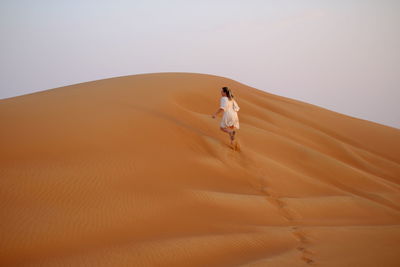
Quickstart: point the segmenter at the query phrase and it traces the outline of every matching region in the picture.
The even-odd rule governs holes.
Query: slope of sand
[[[400,130],[330,111],[314,105],[267,93],[223,77],[186,73],[157,73],[113,78],[78,84],[0,100],[0,184],[0,266],[311,266],[400,266]],[[230,86],[239,105],[240,128],[234,149],[230,148],[228,135],[219,130],[220,115],[215,120],[210,116],[219,106],[221,86]]]

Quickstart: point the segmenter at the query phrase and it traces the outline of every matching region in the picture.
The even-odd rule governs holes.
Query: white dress
[[[230,100],[229,99],[228,97],[224,96],[222,96],[220,100],[220,108],[224,109],[224,113],[221,120],[220,126],[224,128],[228,127],[233,125],[236,129],[239,129],[239,119],[237,113],[238,112],[240,108],[234,99]]]

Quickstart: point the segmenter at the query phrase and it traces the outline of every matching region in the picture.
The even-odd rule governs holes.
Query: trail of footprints
[[[260,167],[255,166],[242,157],[241,159],[248,162],[247,167],[253,169],[257,173],[260,180],[259,183],[259,190],[265,195],[267,200],[272,204],[277,207],[281,215],[289,221],[291,222],[295,222],[295,217],[292,211],[286,207],[286,203],[279,198],[281,197],[271,192],[265,184],[265,174]],[[301,260],[307,264],[312,265],[317,264],[312,258],[315,253],[307,248],[307,244],[311,241],[305,232],[301,230],[300,226],[291,226],[291,230],[294,237],[298,240],[300,244],[295,248],[301,252]],[[241,151],[240,145],[237,141],[233,144],[229,146],[232,150],[240,153]]]
[[[314,252],[306,248],[306,244],[310,242],[310,240],[305,232],[301,230],[299,226],[291,226],[292,232],[294,236],[300,243],[296,249],[301,252],[301,259],[308,264],[315,264],[315,262],[312,258]],[[271,192],[269,192],[268,187],[262,185],[261,190],[266,197],[268,201],[272,204],[277,207],[282,216],[284,217],[289,221],[294,221],[295,219],[291,211],[286,208],[286,203],[283,201],[276,195]]]

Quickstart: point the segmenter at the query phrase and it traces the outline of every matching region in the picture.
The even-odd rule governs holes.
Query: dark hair
[[[222,87],[223,93],[224,91],[226,95],[230,100],[234,97],[231,91],[228,87]]]

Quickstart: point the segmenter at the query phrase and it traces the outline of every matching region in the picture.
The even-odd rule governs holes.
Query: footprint
[[[316,262],[311,258],[315,253],[315,252],[308,249],[306,247],[304,244],[304,243],[308,243],[309,240],[305,232],[299,230],[299,226],[292,226],[291,229],[293,230],[292,233],[302,244],[295,248],[301,252],[301,259],[307,263],[308,264],[313,264]]]
[[[296,248],[296,249],[303,252],[304,251],[307,249],[304,247],[300,247],[302,246]]]
[[[304,253],[304,254],[308,254],[312,255],[315,254],[314,252],[309,250],[303,246],[300,246],[296,248],[298,250]]]
[[[297,232],[292,232],[293,236],[294,234],[295,236],[300,242],[307,243],[309,242],[308,237],[307,239],[306,234],[300,231],[295,231]]]
[[[236,141],[234,141],[233,144],[229,144],[229,146],[232,150],[240,152],[241,151],[240,144]]]
[[[279,206],[277,207],[282,208],[284,206],[283,202],[276,198],[272,197],[268,200],[270,200],[270,202],[276,206]]]
[[[283,201],[278,198],[271,193],[265,193],[267,200],[271,202],[271,204],[277,207],[278,208],[278,212],[285,218],[290,221],[293,221],[295,218],[291,211],[290,211],[286,208],[287,204]]]
[[[294,217],[287,211],[282,209],[280,212],[281,212],[282,216],[286,218],[287,220],[292,221],[294,220]]]
[[[281,200],[277,199],[277,202],[278,206],[282,208],[286,206],[286,203]]]
[[[307,257],[303,256],[300,258],[308,264],[313,264],[314,262],[315,261]]]

